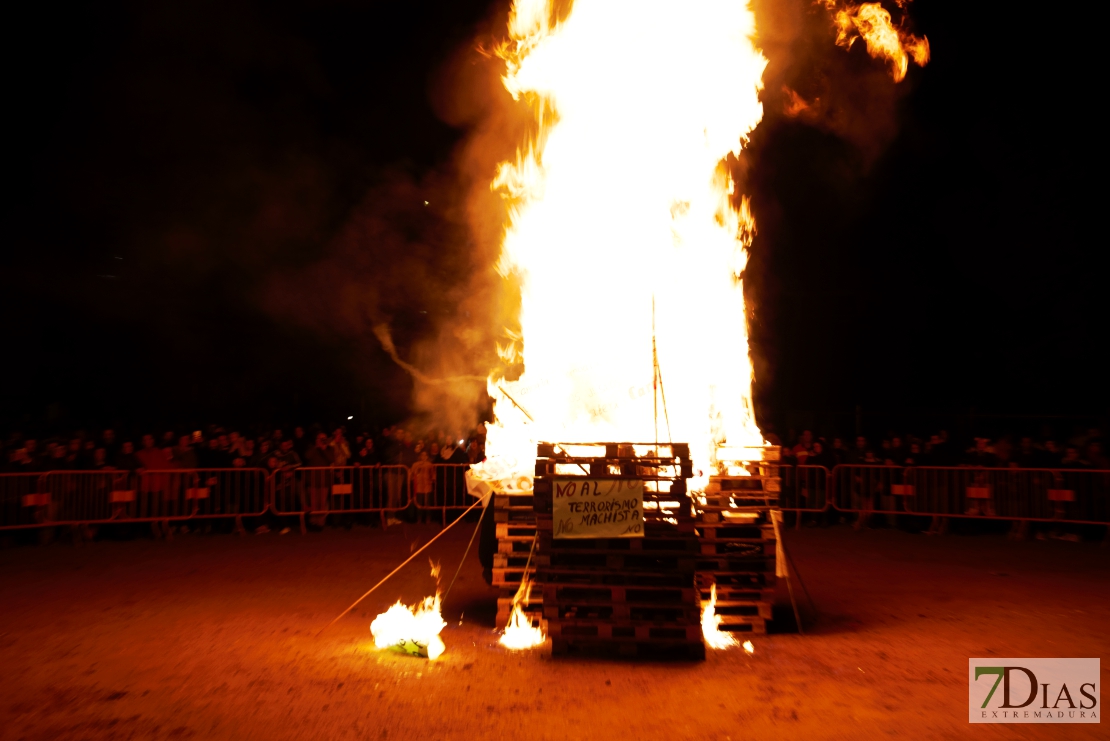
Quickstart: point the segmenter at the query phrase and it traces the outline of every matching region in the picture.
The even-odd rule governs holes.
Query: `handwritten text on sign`
[[[644,485],[642,480],[587,479],[562,479],[554,481],[553,502],[553,529],[555,538],[643,537],[643,503]]]

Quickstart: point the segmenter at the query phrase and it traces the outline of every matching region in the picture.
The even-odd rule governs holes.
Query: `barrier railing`
[[[1110,494],[1110,471],[1075,469],[1045,469],[925,467],[907,470],[907,479],[914,488],[907,510],[923,507],[925,514],[953,517],[989,517],[1005,520],[1110,524],[1107,499]]]
[[[834,467],[830,480],[830,497],[838,510],[856,512],[872,512],[899,511],[898,506],[902,499],[896,497],[895,492],[905,492],[905,469],[901,467],[881,465],[839,465]]]
[[[329,514],[398,512],[412,505],[423,511],[462,510],[473,502],[464,483],[467,464],[390,465],[317,468],[308,467],[272,472],[242,468],[221,469],[120,471],[112,470],[0,474],[0,530],[112,522],[167,521],[264,515],[268,508],[278,515],[311,516],[321,517]],[[904,514],[940,517],[980,517],[1004,520],[1110,525],[1110,470],[946,467],[905,468],[885,465],[837,465],[831,471],[821,466],[780,466],[780,508],[800,514],[830,509],[859,514]]]
[[[411,490],[416,507],[421,510],[440,510],[445,520],[448,509],[452,511],[466,509],[476,500],[468,494],[464,473],[470,468],[470,464],[417,463],[410,467]]]
[[[87,471],[54,471],[43,474],[39,489],[51,500],[43,509],[43,521],[55,524],[92,524],[124,516],[129,502],[135,499],[138,478],[133,472],[114,470],[91,470]]]
[[[352,513],[384,513],[399,511],[408,507],[411,500],[409,468],[402,465],[378,465],[343,467],[304,467],[274,473],[271,478],[271,501],[274,514],[303,516]]]
[[[41,490],[40,483],[43,475],[38,473],[0,473],[0,530],[40,527],[50,504],[50,497]]]
[[[269,506],[269,485],[267,472],[263,469],[245,468],[220,468],[221,469],[146,470],[141,473],[134,499],[129,501],[122,495],[122,519],[138,520],[208,519],[226,517],[261,516]]]
[[[781,481],[779,500],[780,508],[787,511],[810,512],[820,512],[825,510],[831,505],[828,497],[830,471],[822,466],[801,465],[797,466],[779,466],[778,471]]]
[[[1110,524],[1110,471],[1079,469],[1035,469],[956,467],[924,467],[908,468],[872,465],[839,465],[832,470],[830,495],[838,511],[880,514],[914,514],[938,517],[984,517],[1002,520]]]

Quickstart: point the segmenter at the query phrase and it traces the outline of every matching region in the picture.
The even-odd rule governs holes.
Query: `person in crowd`
[[[343,427],[337,427],[334,431],[331,439],[328,444],[328,447],[332,461],[332,465],[339,467],[346,466],[351,457],[351,452],[345,436]]]
[[[78,453],[69,454],[69,449],[61,444],[51,443],[48,449],[49,458],[46,462],[44,470],[49,471],[55,471],[74,470],[76,467],[76,462]],[[79,450],[80,440],[75,441]]]
[[[1078,448],[1069,444],[1065,449],[1063,457],[1059,464],[1060,468],[1074,469],[1085,468],[1089,467],[1088,462],[1082,459]]]
[[[807,429],[803,431],[800,441],[793,447],[793,451],[794,456],[797,460],[797,465],[806,465],[807,458],[812,454],[813,450],[814,438],[811,430]]]
[[[354,464],[361,466],[372,466],[376,465],[380,462],[378,456],[373,437],[367,436],[363,441],[356,454]]]
[[[331,472],[319,471],[308,472],[307,483],[309,498],[306,509],[312,513],[309,518],[310,524],[317,528],[322,528],[326,521],[328,505],[328,496],[333,479]],[[334,462],[333,452],[329,444],[328,436],[322,432],[318,432],[315,439],[315,445],[306,452],[304,459],[306,467],[319,468],[325,468],[333,466]],[[292,448],[294,442],[290,440],[285,443]]]
[[[85,461],[83,460],[82,443],[81,438],[74,437],[69,441],[65,451],[65,467],[70,470],[85,470]]]
[[[79,454],[77,463],[79,470],[94,470],[96,443],[91,439],[86,440],[82,440],[81,447],[81,453]]]
[[[197,469],[199,465],[196,453],[193,449],[192,442],[192,438],[188,435],[181,435],[178,440],[178,445],[172,449],[172,458],[175,468],[186,469]]]
[[[307,435],[304,427],[300,426],[296,426],[293,431],[292,440],[294,449],[302,459],[304,459],[312,442]]]
[[[243,437],[239,431],[232,430],[228,435],[229,441],[229,452],[234,457],[239,457],[245,460],[250,460],[252,456],[252,452],[248,452],[247,447],[248,443],[252,442],[247,438]]]
[[[837,465],[837,460],[831,451],[827,450],[822,441],[818,440],[813,442],[812,446],[806,459],[806,465],[813,466],[821,466],[830,470]]]
[[[905,445],[901,436],[895,435],[890,438],[890,445],[884,450],[884,458],[888,465],[902,465],[908,453],[908,449]]]
[[[996,441],[992,446],[994,454],[996,458],[996,465],[1000,467],[1010,467],[1014,454],[1014,448],[1012,440],[1009,436],[1003,436]]]
[[[1020,440],[1018,446],[1009,462],[1009,467],[1024,468],[1038,468],[1043,461],[1042,452],[1035,447],[1032,438],[1028,436],[1023,436]]]
[[[866,437],[860,435],[856,437],[854,447],[849,451],[847,463],[858,465],[862,465],[866,463],[869,456],[872,461],[876,460],[874,454],[869,445]]]
[[[910,443],[909,448],[899,466],[911,467],[924,465],[922,449],[921,443],[916,440]]]
[[[435,471],[430,461],[428,452],[423,450],[423,443],[417,443],[418,451],[418,457],[411,467],[411,473],[412,489],[416,503],[419,509],[421,521],[427,521],[429,508],[435,505],[433,498],[435,487]]]
[[[996,467],[998,464],[998,460],[991,447],[989,438],[975,438],[975,444],[967,453],[964,461],[965,465],[976,467]]]
[[[10,457],[7,471],[11,473],[32,473],[37,472],[39,462],[29,455],[26,445],[13,450]]]
[[[277,454],[273,449],[271,441],[266,438],[261,438],[255,447],[253,466],[267,468],[270,456]]]
[[[100,447],[104,447],[106,457],[108,461],[114,461],[120,450],[120,446],[117,440],[114,429],[108,428],[102,431],[101,436]]]
[[[119,470],[134,472],[143,467],[142,463],[139,458],[134,449],[134,444],[129,439],[122,442],[119,452],[115,456],[112,462],[113,467]]]
[[[1043,467],[1050,468],[1059,467],[1064,456],[1064,452],[1056,441],[1052,439],[1047,439],[1043,446]]]
[[[1089,465],[1093,468],[1101,470],[1110,470],[1110,460],[1104,452],[1102,443],[1100,438],[1098,439],[1089,439],[1085,453],[1085,457]]]
[[[283,440],[275,454],[283,470],[289,470],[303,466],[302,460],[293,448],[293,444],[291,440]]]
[[[150,434],[145,434],[142,438],[142,448],[135,454],[140,464],[140,468],[150,470],[163,470],[169,468],[169,463],[170,459],[166,456],[166,451],[156,446],[154,437]]]
[[[333,465],[333,454],[329,446],[329,440],[325,433],[321,432],[316,435],[315,445],[308,449],[304,456],[304,462],[306,466],[313,467],[329,467]],[[292,448],[296,445],[291,441],[287,441]]]

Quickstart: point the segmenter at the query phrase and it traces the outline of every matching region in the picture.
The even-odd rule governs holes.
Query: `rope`
[[[317,634],[317,638],[347,614],[362,601],[410,562],[462,519],[467,513],[487,499],[491,495],[487,494],[478,500],[464,511],[459,517],[435,536],[371,588],[335,618]]]
[[[479,520],[457,569],[447,589],[441,598],[441,602],[446,602],[447,595],[449,594],[464,564],[475,539],[481,527],[485,515],[489,508],[487,505],[483,510]]]

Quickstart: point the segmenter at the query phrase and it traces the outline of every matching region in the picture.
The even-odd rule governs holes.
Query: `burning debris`
[[[370,627],[377,648],[391,650],[435,660],[444,652],[445,646],[439,634],[446,625],[441,613],[441,605],[439,587],[440,565],[430,560],[431,574],[437,583],[436,594],[409,608],[399,600],[387,610],[376,617]]]
[[[421,603],[408,607],[399,601],[375,618],[370,627],[376,646],[380,649],[390,649],[411,655],[425,657],[435,661],[444,651],[445,646],[439,634],[446,625],[440,611],[440,600],[438,592],[435,596],[425,598]]]

